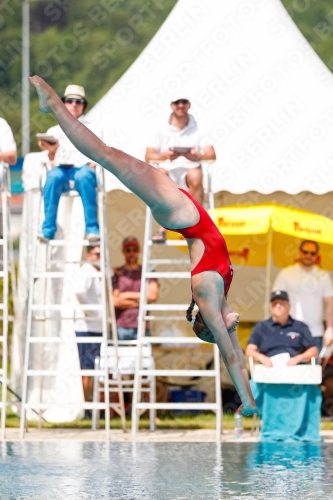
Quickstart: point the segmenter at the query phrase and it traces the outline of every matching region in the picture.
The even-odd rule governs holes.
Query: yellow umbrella
[[[221,207],[214,210],[214,221],[226,240],[232,263],[253,266],[264,266],[268,264],[272,252],[274,264],[278,267],[285,267],[295,263],[298,253],[298,249],[301,241],[307,239],[316,241],[321,246],[317,264],[321,267],[328,270],[333,270],[333,221],[323,216],[292,207],[285,206],[272,204],[244,205]]]
[[[324,269],[333,270],[333,221],[323,216],[292,207],[269,203],[270,204],[246,205],[238,205],[215,208],[213,214],[213,219],[226,241],[232,263],[236,265],[261,266],[266,266],[267,283],[270,283],[271,264],[272,254],[274,263],[278,267],[284,267],[294,264],[297,260],[299,246],[301,241],[307,239],[316,241],[320,246],[317,264]],[[175,239],[182,236],[169,232],[168,237]],[[266,304],[268,304],[269,292],[269,287],[266,289]]]

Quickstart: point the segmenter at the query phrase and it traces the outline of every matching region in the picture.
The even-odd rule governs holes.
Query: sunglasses
[[[186,105],[190,102],[186,99],[180,99],[178,100],[173,102],[173,104],[177,105],[181,104]]]
[[[85,100],[83,99],[65,98],[64,101],[66,103],[72,103],[70,104],[74,103],[78,105],[80,104],[84,104],[85,102]]]
[[[316,252],[301,250],[301,251],[304,255],[308,255],[315,256],[317,255],[317,252]]]
[[[132,253],[130,252],[138,253],[139,251],[140,250],[136,247],[127,247],[124,249],[125,253]]]

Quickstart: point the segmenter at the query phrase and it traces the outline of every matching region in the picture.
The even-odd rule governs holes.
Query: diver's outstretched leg
[[[212,333],[220,351],[224,362],[243,404],[240,410],[242,415],[252,415],[258,412],[248,381],[245,375],[244,368],[246,372],[244,356],[241,357],[238,351],[237,352],[230,337],[237,334],[234,332],[230,335],[222,318],[221,311],[224,298],[224,285],[222,277],[214,271],[205,271],[192,277],[193,296],[199,308],[201,314],[207,326]]]
[[[237,326],[239,322],[239,314],[230,307],[225,297],[223,297],[223,301],[221,310],[223,319],[227,327],[229,335],[231,341],[238,358],[244,380],[249,392],[251,392],[251,390],[249,382],[249,378],[243,351],[240,345],[238,337],[236,331]],[[239,410],[243,415],[247,415],[247,411],[245,407],[241,406]],[[250,409],[251,415],[252,413]]]
[[[120,181],[143,200],[151,209],[154,217],[162,226],[174,229],[195,225],[199,219],[199,215],[195,206],[170,178],[166,176],[150,165],[114,148],[107,146],[79,121],[71,115],[55,92],[44,80],[37,76],[29,77],[30,82],[35,86],[39,97],[39,105],[41,113],[50,113],[55,117],[65,134],[79,151],[114,174]]]

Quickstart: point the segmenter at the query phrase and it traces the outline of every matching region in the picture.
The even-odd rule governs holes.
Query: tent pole
[[[271,225],[270,226],[268,236],[267,252],[266,275],[265,299],[264,307],[264,311],[265,319],[269,318],[270,312],[269,303],[271,283],[272,253],[272,241],[273,233]]]

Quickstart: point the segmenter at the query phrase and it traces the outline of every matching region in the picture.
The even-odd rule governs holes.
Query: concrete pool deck
[[[98,442],[105,441],[105,430],[101,430],[93,431],[89,429],[38,429],[32,428],[25,434],[24,441],[32,441],[36,442],[49,441],[73,441]],[[215,430],[206,429],[188,430],[176,430],[158,430],[151,432],[148,430],[140,430],[136,438],[136,442],[216,442]],[[110,431],[110,442],[130,442],[132,439],[130,430],[126,433],[119,429]],[[21,441],[18,428],[7,428],[5,441]],[[235,438],[233,430],[224,430],[221,439],[222,442],[241,442]],[[244,431],[242,442],[257,442],[258,438],[256,435],[250,435],[250,431]],[[333,431],[321,431],[320,434],[324,442],[333,442]]]

